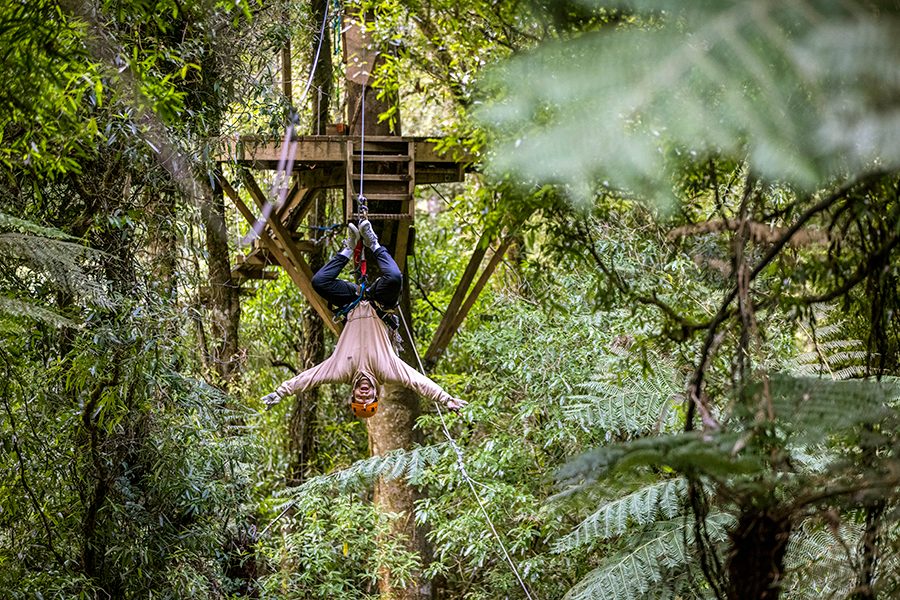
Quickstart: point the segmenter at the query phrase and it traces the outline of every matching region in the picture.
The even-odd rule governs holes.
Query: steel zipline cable
[[[518,568],[508,551],[491,518],[483,501],[475,487],[475,482],[468,473],[464,463],[462,450],[448,429],[444,415],[439,404],[434,402],[439,417],[443,433],[456,455],[458,469],[471,491],[493,535],[501,548],[504,558],[510,567],[525,595],[528,600],[536,600],[521,576]],[[403,314],[402,309],[399,313],[408,337],[409,342],[417,360],[420,372],[425,376],[425,370],[410,329]]]

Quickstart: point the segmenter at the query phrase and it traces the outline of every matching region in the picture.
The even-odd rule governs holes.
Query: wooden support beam
[[[487,240],[486,235],[482,234],[457,286],[453,296],[436,331],[425,356],[425,362],[429,367],[434,365],[446,347],[446,342],[443,347],[439,346],[445,336],[445,332],[451,327],[451,322],[455,317],[478,270],[487,248]]]
[[[276,211],[279,219],[283,222],[286,214],[287,214],[294,204],[302,189],[299,181],[295,181],[291,188],[287,194],[284,201],[281,206],[277,207]]]
[[[305,189],[302,197],[296,209],[295,214],[290,215],[291,221],[294,223],[301,223],[315,203],[317,189]]]
[[[259,233],[260,240],[272,253],[275,258],[288,274],[329,328],[336,335],[340,334],[340,326],[333,321],[333,316],[326,303],[312,288],[311,280],[312,274],[310,268],[293,243],[289,234],[278,220],[270,215],[268,222],[276,237],[274,240],[265,229]],[[251,226],[255,224],[256,218],[234,189],[220,174],[218,179],[222,188]],[[248,190],[261,210],[265,204],[265,198],[252,176],[244,175],[249,179]]]
[[[440,352],[435,359],[436,360],[447,346],[465,319],[487,282],[502,259],[510,245],[512,241],[512,237],[506,237],[502,242],[489,261],[487,265],[465,300],[463,304],[445,332],[443,339],[438,341],[438,345]]]

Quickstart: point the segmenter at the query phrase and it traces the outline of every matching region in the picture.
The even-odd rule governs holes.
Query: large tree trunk
[[[299,485],[305,481],[316,458],[318,387],[295,396],[289,423],[288,440],[288,468],[286,478],[288,485]],[[310,58],[311,65],[318,52],[319,59],[313,78],[312,90],[317,92],[308,98],[313,110],[312,134],[324,134],[330,111],[330,101],[332,93],[332,76],[333,70],[330,34],[326,30],[319,49],[318,34],[313,37]],[[325,360],[325,327],[317,312],[310,306],[304,310],[302,318],[304,335],[298,359],[301,372]],[[320,191],[316,200],[316,207],[309,218],[309,225],[314,226],[322,225],[326,218],[324,191]],[[310,266],[314,273],[325,264],[325,247],[319,246],[309,256]],[[314,23],[321,23],[329,0],[313,0]]]
[[[347,62],[347,96],[348,116],[351,135],[360,135],[364,131],[365,136],[401,135],[399,115],[395,120],[393,131],[387,122],[378,123],[378,116],[387,110],[396,99],[378,99],[370,84],[371,73],[377,65],[378,57],[371,47],[371,41],[356,22],[352,22],[346,30],[344,40],[345,58]],[[384,385],[380,395],[378,413],[367,421],[371,454],[380,455],[395,449],[408,449],[419,440],[413,426],[420,413],[418,396],[409,390],[396,386]],[[414,512],[418,492],[401,479],[388,481],[380,480],[375,485],[374,503],[382,513],[394,513],[401,516],[393,523],[390,535],[404,542],[407,548],[418,553],[425,566],[430,561],[431,553],[423,530],[415,525]],[[398,588],[389,571],[380,574],[379,587],[382,597],[400,600],[423,600],[432,597],[432,585],[419,573],[414,574],[412,583],[404,588]],[[408,280],[404,272],[404,289],[400,305],[406,321],[410,323]],[[411,341],[405,339],[403,359],[415,365]],[[386,247],[394,256],[396,241]],[[345,21],[353,21],[348,14]],[[375,223],[377,231],[382,223]]]
[[[792,521],[785,512],[773,507],[768,509],[760,508],[746,508],[739,517],[737,525],[729,534],[732,542],[727,564],[728,576],[728,588],[727,597],[731,600],[776,600],[780,597],[781,585],[784,575],[784,558],[792,528]]]
[[[177,248],[175,196],[171,191],[160,192],[157,200],[148,199],[147,225],[148,231],[147,251],[154,279],[151,283],[151,288],[158,294],[166,299],[175,302],[177,293]]]
[[[396,449],[407,449],[423,440],[414,426],[420,412],[419,397],[409,389],[395,385],[385,385],[382,389],[378,413],[368,421],[370,448],[372,455],[381,455]],[[420,493],[400,478],[388,481],[380,480],[376,482],[374,500],[380,512],[400,515],[392,524],[389,535],[402,542],[408,550],[419,554],[424,567],[431,561],[431,549],[426,537],[426,530],[416,524],[414,517],[415,502],[420,498]],[[384,598],[408,600],[423,600],[433,597],[433,589],[430,581],[424,578],[421,572],[414,573],[412,584],[405,588],[397,588],[389,571],[380,574],[379,588]],[[401,356],[408,364],[417,364],[412,349],[412,342],[401,325],[404,349]],[[400,308],[408,324],[410,320],[408,280],[404,277],[404,288]]]
[[[294,396],[289,424],[287,484],[293,486],[302,484],[308,477],[316,459],[317,409],[319,398],[319,389],[315,388]],[[302,313],[303,339],[298,358],[300,371],[308,369],[325,360],[325,327],[321,318],[312,306],[307,306]],[[316,208],[309,220],[310,224],[321,224],[325,218],[325,202],[324,193],[319,193],[320,198],[316,202]],[[314,272],[324,265],[324,247],[318,247],[310,256],[310,265]]]
[[[223,193],[222,189],[217,185],[211,189],[207,188],[202,204],[201,214],[206,233],[207,259],[209,278],[209,292],[207,300],[210,324],[209,357],[218,384],[226,389],[238,372],[238,330],[240,319],[239,286],[232,281]]]

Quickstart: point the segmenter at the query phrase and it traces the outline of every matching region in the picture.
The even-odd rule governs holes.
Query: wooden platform
[[[367,198],[368,214],[383,244],[389,248],[400,268],[404,269],[415,212],[415,185],[462,182],[472,160],[469,156],[448,156],[437,151],[438,141],[423,137],[367,136],[364,141],[359,137],[338,135],[296,136],[284,150],[284,139],[250,136],[219,139],[219,151],[213,158],[221,164],[233,166],[256,210],[252,210],[222,174],[219,178],[222,188],[248,222],[254,225],[260,217],[264,225],[252,249],[236,259],[231,279],[238,284],[251,279],[271,279],[274,273],[266,268],[277,265],[283,267],[334,331],[327,305],[311,288],[311,273],[306,257],[314,247],[314,242],[298,232],[320,189],[343,189],[343,221],[360,219],[357,199],[361,192]],[[273,207],[253,176],[253,171],[275,171],[284,155],[291,166],[292,184],[282,205]]]
[[[359,152],[361,138],[357,136],[322,135],[318,136],[297,136],[292,140],[297,143],[294,155],[293,171],[304,176],[304,185],[321,188],[344,187],[349,147]],[[415,185],[463,181],[465,171],[472,160],[470,155],[450,156],[437,152],[438,142],[432,138],[405,136],[374,137],[365,136],[365,152],[374,154],[392,149],[397,143],[414,145]],[[238,138],[220,138],[220,151],[214,156],[217,162],[236,164],[258,170],[276,170],[281,156],[283,139],[267,138],[256,136],[242,136]],[[385,163],[398,160],[386,157],[379,160]]]
[[[238,284],[251,279],[270,279],[275,275],[268,267],[279,266],[285,270],[329,328],[337,334],[340,330],[324,300],[316,294],[311,285],[312,273],[306,258],[315,248],[315,242],[298,231],[313,205],[317,190],[341,188],[344,192],[343,221],[359,219],[357,199],[361,191],[368,201],[368,215],[383,245],[389,248],[400,269],[404,271],[415,213],[415,185],[462,182],[473,161],[468,154],[450,156],[438,152],[439,141],[423,137],[366,137],[364,143],[359,137],[335,135],[297,136],[293,141],[292,184],[282,205],[273,207],[253,176],[253,170],[277,170],[282,156],[283,139],[250,136],[220,139],[220,149],[214,160],[232,166],[245,192],[244,199],[222,173],[218,176],[221,188],[249,224],[264,223],[250,250],[236,259],[231,279]],[[508,231],[493,240],[483,235],[476,246],[426,354],[426,363],[433,366],[449,343],[507,250],[513,238]],[[490,250],[490,259],[482,270],[481,265]],[[248,196],[256,210],[252,210],[244,200]]]

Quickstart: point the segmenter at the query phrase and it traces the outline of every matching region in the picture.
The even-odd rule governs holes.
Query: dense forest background
[[[893,1],[438,0],[341,2],[325,0],[31,0],[0,3],[0,596],[12,598],[843,598],[900,597],[900,279],[900,7]],[[343,386],[328,386],[265,412],[260,398],[284,380],[328,355],[335,341],[289,277],[240,283],[230,278],[236,255],[247,250],[249,228],[224,197],[217,176],[236,167],[215,160],[225,140],[251,134],[282,139],[288,126],[313,135],[332,123],[351,123],[342,34],[350,23],[362,23],[380,59],[370,89],[383,131],[440,138],[442,148],[469,161],[465,183],[419,186],[414,250],[406,264],[412,334],[421,352],[432,338],[474,250],[503,259],[430,375],[469,406],[445,420],[426,402],[414,404],[404,447],[374,455],[367,423],[352,418]],[[341,199],[323,193],[308,223],[314,268],[340,247]],[[409,509],[391,510],[391,493]]]

